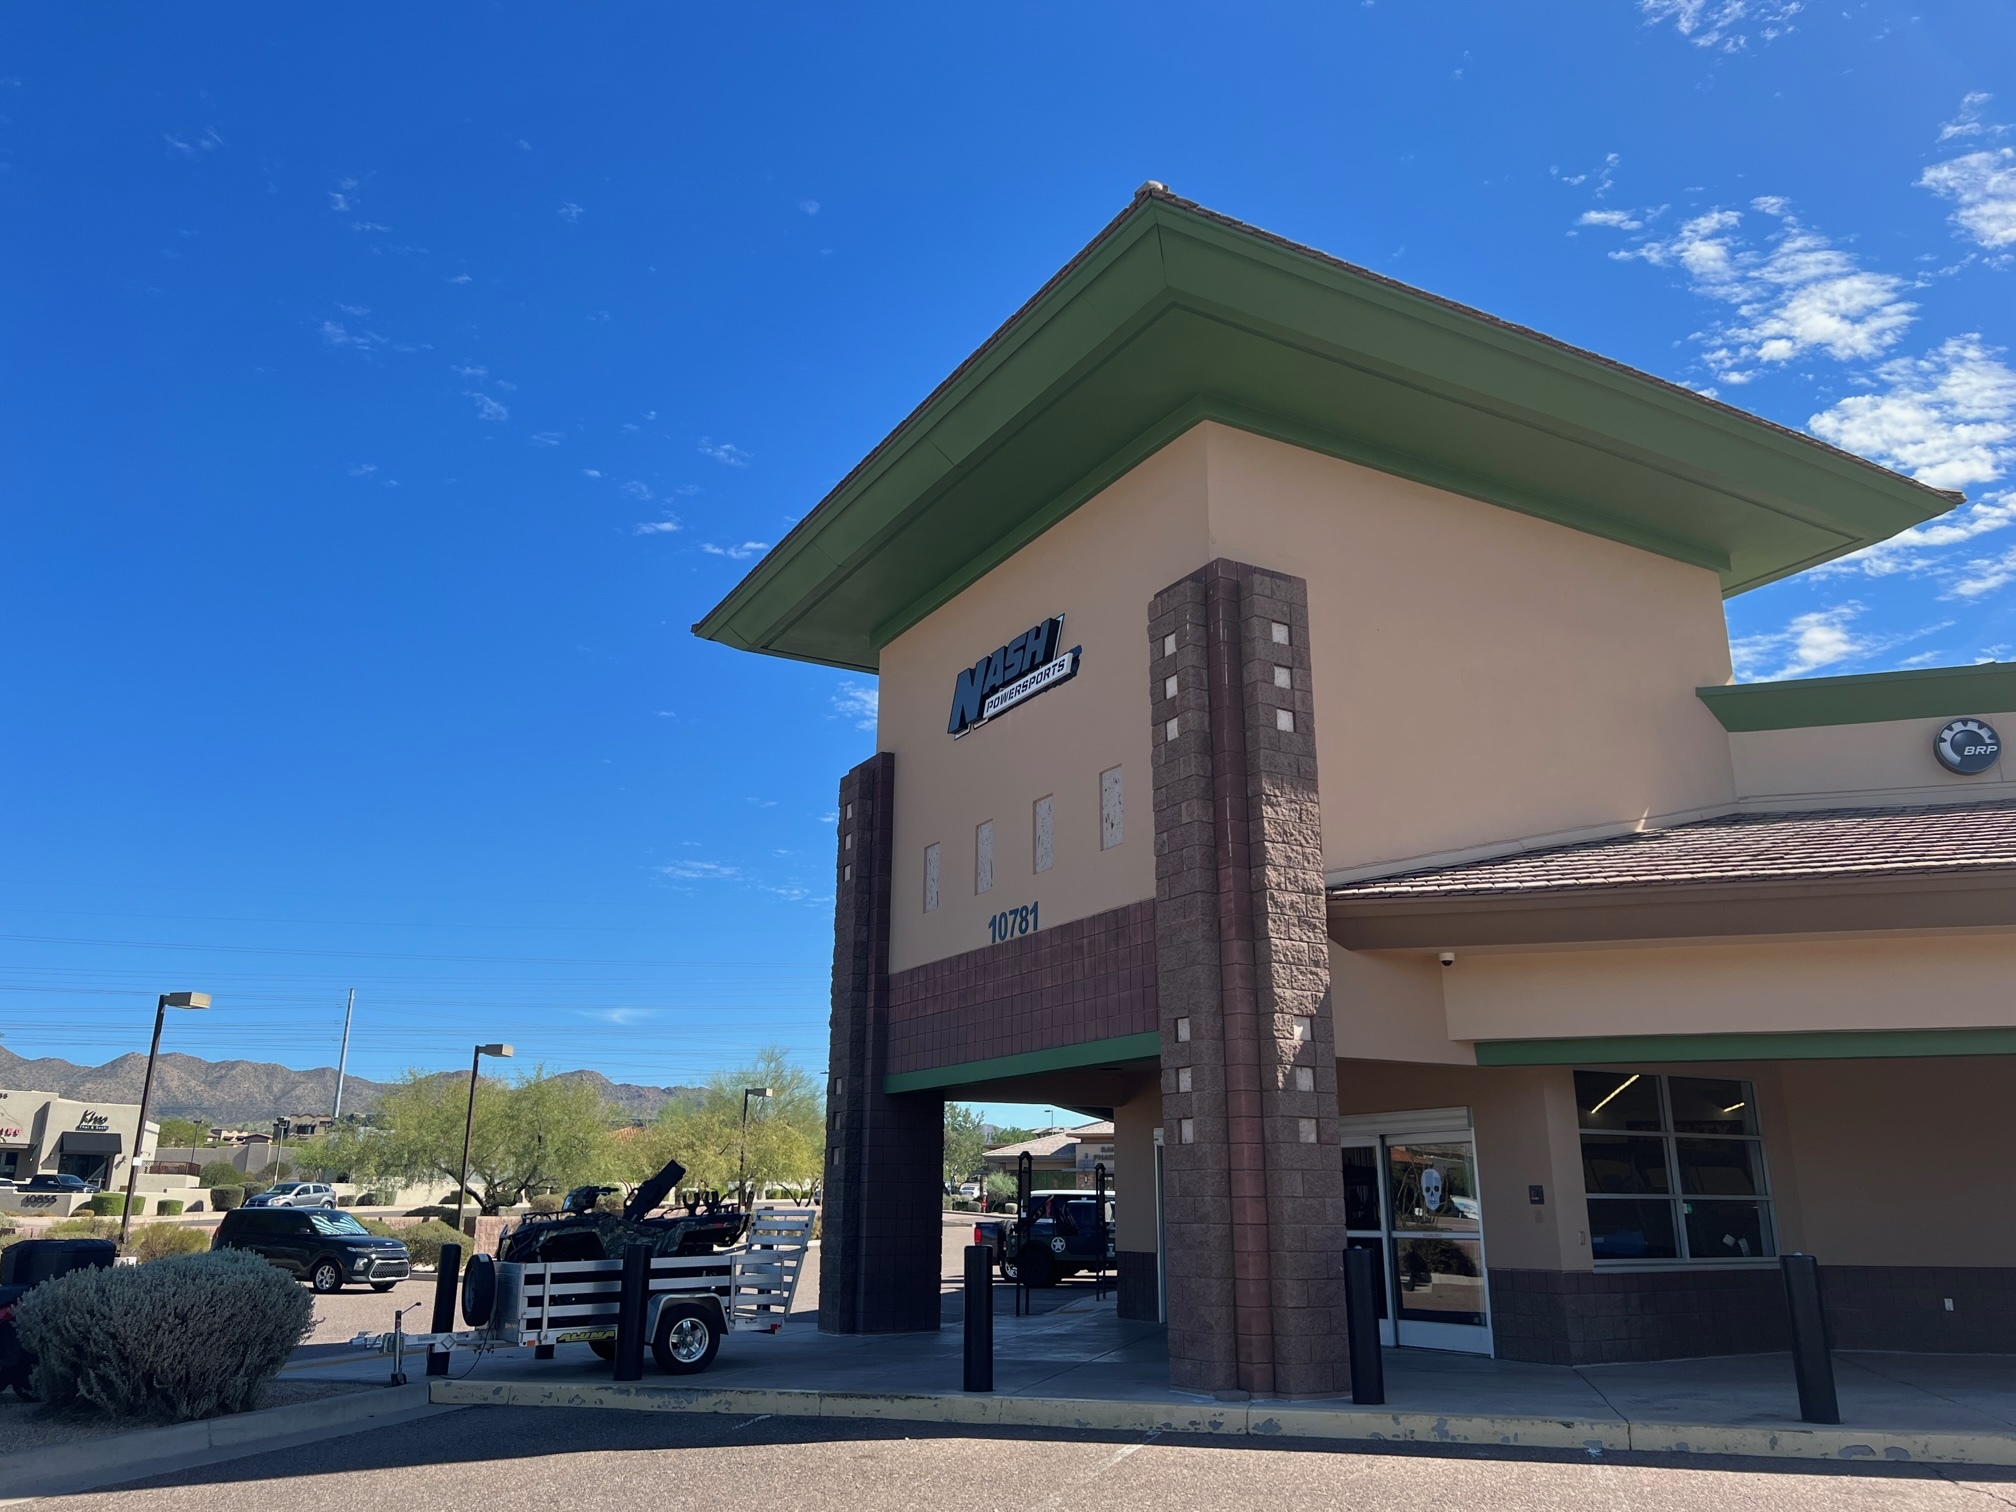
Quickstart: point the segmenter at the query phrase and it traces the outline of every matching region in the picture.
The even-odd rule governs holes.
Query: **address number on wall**
[[[1038,927],[1038,904],[1033,904],[1007,909],[990,917],[988,924],[991,943],[998,943],[1034,932]]]

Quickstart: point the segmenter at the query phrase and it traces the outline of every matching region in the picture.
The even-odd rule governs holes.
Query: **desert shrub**
[[[212,1160],[203,1165],[198,1177],[200,1185],[209,1188],[229,1186],[242,1187],[245,1176],[232,1162],[221,1160]]]
[[[373,1232],[405,1242],[414,1266],[438,1266],[442,1245],[450,1243],[462,1244],[465,1260],[471,1249],[470,1241],[449,1224],[430,1218],[418,1224],[405,1225],[395,1228],[385,1224],[367,1222],[366,1226]]]
[[[270,1183],[264,1180],[247,1178],[244,1182],[242,1188],[242,1193],[245,1198],[249,1198],[269,1189]]]
[[[163,1198],[156,1201],[156,1213],[162,1217],[179,1216],[185,1211],[185,1201],[177,1199]]]
[[[245,1194],[242,1188],[234,1186],[225,1186],[210,1189],[210,1201],[212,1209],[216,1211],[227,1211],[241,1206]]]
[[[562,1198],[551,1194],[540,1194],[530,1198],[527,1205],[529,1211],[535,1213],[558,1213],[562,1207]]]
[[[628,1200],[620,1193],[610,1193],[597,1198],[594,1205],[594,1212],[621,1215]]]
[[[133,1230],[129,1242],[129,1252],[143,1263],[204,1251],[210,1247],[210,1236],[198,1228],[169,1224],[155,1223],[141,1226]]]
[[[117,1238],[121,1224],[115,1219],[92,1217],[74,1217],[54,1223],[45,1232],[44,1237],[55,1238]]]
[[[945,1206],[947,1210],[965,1212],[977,1212],[981,1210],[980,1205],[976,1200],[960,1198],[951,1198],[946,1201]]]
[[[33,1383],[37,1396],[56,1410],[93,1410],[116,1418],[183,1421],[248,1410],[312,1326],[313,1303],[306,1291],[267,1261],[246,1251],[226,1250],[172,1257],[147,1265],[75,1271],[47,1282],[21,1298],[16,1323],[25,1345],[38,1356]],[[220,1339],[219,1326],[228,1322],[228,1344]]]
[[[446,1206],[428,1205],[409,1210],[404,1216],[415,1218],[439,1220],[452,1226],[457,1213],[452,1205]]]
[[[88,1206],[93,1214],[99,1216],[118,1216],[127,1211],[127,1199],[125,1193],[111,1192],[99,1192],[89,1199]],[[130,1212],[136,1217],[145,1213],[147,1198],[135,1195],[131,1200]]]

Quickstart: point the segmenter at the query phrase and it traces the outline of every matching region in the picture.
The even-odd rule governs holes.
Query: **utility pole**
[[[336,1080],[336,1085],[332,1118],[340,1122],[343,1096],[343,1085],[347,1067],[347,1051],[355,998],[355,987],[349,989]]]

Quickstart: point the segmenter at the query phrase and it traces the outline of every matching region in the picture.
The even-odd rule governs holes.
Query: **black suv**
[[[410,1255],[403,1242],[371,1234],[348,1212],[319,1209],[274,1208],[240,1209],[226,1211],[211,1245],[213,1249],[236,1248],[258,1254],[293,1275],[306,1280],[317,1293],[336,1293],[348,1282],[370,1285],[374,1291],[385,1292],[410,1275]]]

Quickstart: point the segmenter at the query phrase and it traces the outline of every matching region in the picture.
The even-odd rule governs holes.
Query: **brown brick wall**
[[[888,1070],[899,1072],[953,1065],[1156,1030],[1158,1026],[1154,903],[1152,899],[897,973],[890,977]]]

